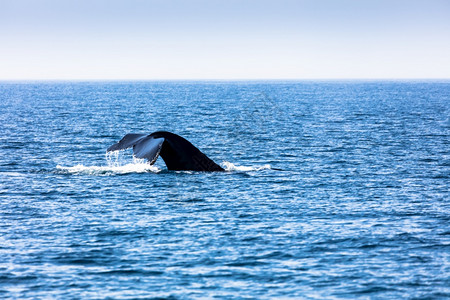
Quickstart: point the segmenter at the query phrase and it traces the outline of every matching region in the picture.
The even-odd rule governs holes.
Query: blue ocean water
[[[119,299],[211,299],[271,299],[275,298],[320,299],[358,298],[363,299],[437,299],[450,297],[450,208],[449,195],[450,149],[449,144],[450,82],[175,82],[2,82],[0,88],[0,298]],[[180,172],[167,171],[161,158],[154,167],[133,159],[130,150],[106,157],[105,150],[127,133],[149,133],[164,129],[182,135],[229,172],[224,173]]]

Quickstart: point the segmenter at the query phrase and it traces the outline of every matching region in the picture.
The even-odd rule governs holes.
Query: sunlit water
[[[449,150],[450,82],[102,82],[84,83],[0,83],[0,298],[58,298],[62,299],[111,298],[162,298],[179,299],[202,298],[290,298],[321,299],[325,298],[430,299],[450,297],[450,259]],[[105,150],[127,133],[150,133],[158,130],[167,130],[182,135],[228,171],[216,173],[168,171],[160,158],[154,166],[133,158],[129,150],[105,156]]]

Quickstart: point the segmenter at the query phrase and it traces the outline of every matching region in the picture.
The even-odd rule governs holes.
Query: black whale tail
[[[133,148],[134,155],[138,158],[144,158],[148,160],[150,164],[154,164],[159,156],[161,156],[169,170],[213,171],[224,171],[224,169],[217,164],[184,138],[178,135],[164,131],[160,131],[149,134],[127,134],[117,143],[108,148],[106,152],[122,150],[129,148]]]

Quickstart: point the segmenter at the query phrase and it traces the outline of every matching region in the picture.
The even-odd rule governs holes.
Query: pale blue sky
[[[239,1],[229,0],[180,1],[162,0],[157,1],[127,0],[0,0],[0,79],[228,79],[341,79],[450,78],[450,1],[446,0],[374,0],[370,1],[356,0]]]

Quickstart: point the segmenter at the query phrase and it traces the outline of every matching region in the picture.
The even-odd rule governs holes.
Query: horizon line
[[[347,78],[116,78],[74,78],[70,79],[50,78],[44,78],[40,79],[30,78],[23,79],[15,78],[10,79],[0,78],[0,82],[164,82],[175,81],[182,82],[180,81],[189,82],[205,82],[209,81],[214,82],[265,82],[269,81],[274,82],[289,82],[312,81],[450,81],[450,77],[446,78],[439,77],[417,78],[400,77],[398,78],[384,78],[380,77],[370,78],[353,78],[349,77]]]

